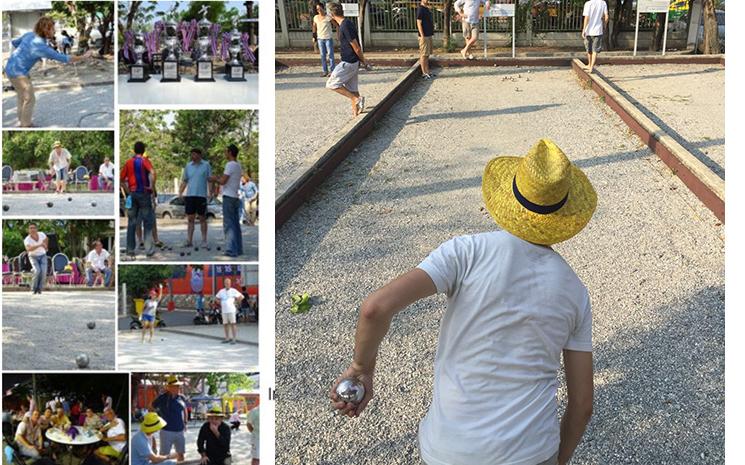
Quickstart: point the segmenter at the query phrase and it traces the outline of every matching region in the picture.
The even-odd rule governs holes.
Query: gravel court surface
[[[3,292],[3,368],[10,370],[78,370],[75,360],[76,354],[85,353],[90,357],[89,370],[111,370],[115,369],[114,314],[115,293],[111,291],[45,291],[40,295],[33,295],[29,292]],[[86,326],[89,321],[95,322],[95,328],[91,331]]]
[[[662,65],[633,65],[615,66],[603,65],[598,67],[600,74],[632,100],[637,107],[643,111],[682,145],[724,180],[725,172],[725,67],[720,65],[676,64]]]
[[[116,196],[113,192],[106,193],[67,193],[63,195],[40,193],[29,194],[21,193],[3,193],[3,207],[8,207],[8,211],[4,211],[4,216],[12,217],[23,216],[46,217],[73,216],[89,216],[93,217],[97,216],[111,218],[115,212],[114,208]],[[47,203],[53,203],[50,208]]]
[[[33,124],[40,128],[113,128],[114,122],[114,85],[89,86],[81,88],[50,90],[46,91],[42,90],[35,92],[36,104],[34,109]],[[16,127],[18,123],[17,108],[17,98],[15,92],[4,92],[3,97],[3,126],[8,129]],[[59,109],[55,111],[45,111],[45,109]]]
[[[278,71],[275,76],[276,102],[275,124],[276,128],[275,169],[277,184],[291,176],[305,158],[313,154],[317,148],[324,144],[352,119],[351,105],[347,99],[325,88],[326,78],[321,78],[320,57],[318,67],[293,67]],[[359,74],[359,88],[362,96],[366,97],[366,107],[370,108],[378,102],[407,68],[403,67],[375,67],[370,71],[361,70]]]
[[[587,173],[599,194],[599,206],[592,221],[580,235],[556,247],[587,285],[593,301],[596,399],[593,419],[572,464],[679,463],[723,463],[724,451],[724,232],[714,216],[590,89],[584,89],[570,69],[532,68],[453,68],[440,71],[433,82],[420,82],[390,112],[360,147],[277,233],[276,357],[278,395],[277,416],[277,463],[365,464],[369,463],[418,464],[417,428],[429,405],[437,336],[446,300],[441,296],[427,299],[398,314],[380,350],[375,381],[376,396],[362,417],[352,420],[333,415],[327,397],[332,382],[351,360],[358,306],[367,294],[419,263],[432,250],[451,236],[490,230],[496,226],[483,210],[480,188],[483,166],[496,154],[523,154],[541,137],[550,137]],[[297,316],[289,313],[291,293],[308,292],[316,303],[309,313]],[[563,380],[559,404],[566,405]]]

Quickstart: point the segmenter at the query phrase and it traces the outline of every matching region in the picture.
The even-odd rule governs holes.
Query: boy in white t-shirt
[[[243,298],[243,295],[237,290],[232,287],[232,281],[229,277],[224,280],[225,287],[216,294],[216,298],[221,302],[221,311],[225,334],[225,340],[221,343],[227,343],[236,344],[237,334],[236,318],[237,306]],[[232,341],[229,335],[229,328],[232,332]]]
[[[550,140],[540,140],[525,157],[498,157],[487,163],[481,189],[486,207],[502,230],[456,237],[442,244],[418,266],[370,295],[362,304],[357,329],[353,362],[335,382],[330,394],[334,407],[347,416],[359,416],[372,397],[374,369],[378,348],[396,313],[418,300],[439,292],[448,295],[448,309],[442,320],[435,362],[433,400],[419,430],[420,455],[427,465],[483,464],[540,465],[567,464],[580,440],[591,415],[593,394],[592,343],[592,320],[588,292],[571,268],[549,245],[570,239],[590,221],[598,199],[588,179]],[[340,379],[354,376],[365,385],[366,393],[359,405],[340,401],[334,391]],[[557,420],[557,374],[562,353],[566,370],[568,406],[560,426]]]
[[[598,53],[601,51],[605,23],[606,25],[609,19],[607,5],[605,0],[589,0],[584,4],[583,13],[583,28],[582,33],[588,58],[588,64],[586,68],[589,73],[592,73]]]

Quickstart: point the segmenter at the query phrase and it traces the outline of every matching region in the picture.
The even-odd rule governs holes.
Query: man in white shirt
[[[114,179],[115,175],[115,168],[113,163],[111,163],[109,157],[104,157],[104,163],[100,165],[99,170],[99,178],[102,190],[106,190],[113,186]]]
[[[88,287],[92,287],[96,277],[103,275],[104,281],[104,286],[109,287],[112,273],[109,264],[110,253],[103,248],[101,241],[97,240],[94,244],[94,249],[90,251],[86,257],[86,261],[88,265],[86,271]]]
[[[480,6],[484,4],[487,11],[490,6],[489,2],[484,0],[456,0],[454,7],[461,20],[462,26],[462,31],[465,42],[465,46],[461,51],[461,55],[466,59],[473,60],[474,56],[470,54],[470,50],[476,43],[478,39],[479,25],[481,16],[480,11]]]
[[[456,237],[442,244],[417,267],[371,294],[362,304],[358,321],[353,361],[333,385],[330,395],[335,408],[350,416],[358,416],[372,398],[374,371],[378,348],[395,314],[414,302],[439,292],[448,295],[448,309],[442,320],[435,359],[433,399],[419,430],[420,454],[427,465],[476,464],[564,465],[569,461],[584,432],[592,410],[593,388],[592,350],[592,318],[588,291],[562,257],[549,246],[575,236],[589,221],[597,206],[597,196],[587,177],[549,140],[540,140],[525,157],[497,157],[488,163],[482,179],[482,192],[487,209],[501,230]],[[342,402],[334,392],[339,380],[353,376],[365,385],[365,396],[359,404]],[[557,373],[563,356],[566,375],[568,404],[560,426],[557,420]]]
[[[96,449],[95,455],[102,459],[107,463],[111,460],[119,458],[126,444],[127,437],[125,425],[123,420],[117,417],[115,412],[112,408],[108,407],[104,409],[104,416],[108,422],[99,430],[105,435],[103,442],[108,444]]]
[[[39,425],[40,412],[37,410],[27,412],[17,428],[15,436],[15,441],[20,451],[21,455],[35,459],[40,457],[42,449],[42,438]]]
[[[243,298],[243,295],[237,290],[232,287],[232,279],[226,278],[224,282],[225,287],[216,294],[216,298],[221,302],[221,311],[225,334],[225,340],[221,343],[227,343],[236,344],[237,334],[236,320],[237,306]],[[232,331],[232,341],[229,336],[229,327]]]
[[[243,250],[242,237],[240,225],[240,219],[242,207],[239,195],[242,171],[241,167],[237,160],[238,150],[236,145],[232,144],[225,149],[225,155],[227,162],[222,176],[211,176],[208,181],[222,185],[223,223],[223,228],[225,240],[225,255],[233,258],[243,255]]]
[[[49,156],[48,163],[49,167],[54,171],[55,177],[55,181],[56,193],[64,193],[71,160],[71,154],[67,149],[63,148],[60,141],[55,141],[53,145],[53,149]]]
[[[45,282],[47,270],[47,258],[48,238],[44,233],[39,231],[35,223],[28,224],[28,234],[24,239],[24,245],[33,270],[33,276],[31,286],[32,294],[41,294]]]
[[[584,20],[582,33],[588,58],[588,64],[586,68],[589,73],[592,73],[598,53],[600,52],[602,44],[602,38],[604,31],[604,27],[608,22],[609,18],[608,14],[607,3],[603,0],[589,0],[584,4],[583,13]]]

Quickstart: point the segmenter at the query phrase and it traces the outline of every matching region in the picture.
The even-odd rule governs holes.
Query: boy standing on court
[[[326,88],[334,91],[350,99],[354,116],[359,115],[364,110],[365,98],[361,96],[358,90],[358,75],[360,63],[367,65],[360,45],[356,27],[352,21],[345,19],[341,4],[333,2],[328,4],[327,9],[339,27],[340,49],[341,62],[334,68],[326,84]]]
[[[420,64],[424,80],[428,80],[434,77],[430,74],[429,65],[429,57],[432,52],[434,27],[432,14],[429,8],[429,0],[422,0],[416,11],[418,36],[420,55]]]
[[[584,21],[582,35],[588,57],[588,64],[586,68],[588,73],[592,73],[597,56],[601,49],[603,32],[605,24],[607,24],[609,19],[607,5],[605,0],[589,0],[584,3],[583,13]]]

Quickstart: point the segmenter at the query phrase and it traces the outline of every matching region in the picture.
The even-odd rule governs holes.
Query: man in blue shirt
[[[42,16],[37,22],[33,31],[11,41],[14,48],[5,66],[5,72],[17,94],[17,110],[20,127],[32,127],[32,119],[35,102],[34,90],[29,75],[31,69],[41,58],[52,59],[64,63],[75,63],[91,56],[90,50],[81,56],[69,56],[58,52],[48,45],[46,41],[54,39],[55,33],[55,22],[47,16]]]
[[[167,378],[166,391],[160,395],[152,402],[151,410],[157,410],[160,415],[165,421],[165,425],[160,431],[160,454],[164,456],[169,455],[172,448],[175,448],[177,460],[180,462],[184,460],[185,448],[185,434],[187,427],[187,401],[185,397],[180,394],[180,387],[183,383],[179,381],[176,376],[171,375]]]
[[[148,412],[144,417],[140,427],[140,431],[132,436],[131,443],[131,465],[149,465],[153,464],[170,465],[176,465],[176,462],[172,459],[176,458],[176,454],[158,455],[153,451],[152,443],[154,442],[153,434],[166,426],[166,422],[154,412]]]
[[[358,89],[358,74],[360,63],[367,66],[359,41],[356,27],[352,21],[345,19],[343,9],[340,3],[331,2],[326,6],[333,19],[339,26],[340,50],[341,61],[334,69],[326,84],[326,88],[334,91],[350,99],[354,116],[359,115],[364,109],[365,98],[360,96]]]
[[[199,217],[202,237],[202,247],[208,247],[207,234],[208,228],[206,218],[207,208],[209,193],[209,179],[211,175],[211,168],[210,163],[202,159],[202,151],[195,147],[191,152],[191,160],[186,166],[183,174],[179,191],[179,197],[183,198],[188,223],[186,247],[192,247],[195,224],[195,215]],[[184,198],[184,191],[186,191],[186,195]]]

